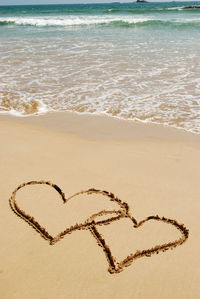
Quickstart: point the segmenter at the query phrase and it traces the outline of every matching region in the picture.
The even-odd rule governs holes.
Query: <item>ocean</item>
[[[0,113],[13,114],[20,117],[57,111],[72,111],[78,113],[102,114],[127,120],[155,123],[183,129],[200,134],[200,9],[184,9],[185,6],[200,5],[200,2],[143,3],[128,3],[58,5],[0,6]]]

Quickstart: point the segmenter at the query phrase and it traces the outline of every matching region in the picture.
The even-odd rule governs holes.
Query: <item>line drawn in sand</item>
[[[67,198],[59,186],[50,182],[41,180],[43,181],[32,181],[19,185],[13,192],[9,200],[10,206],[14,213],[16,214],[31,226],[45,239],[52,245],[61,240],[65,236],[77,230],[89,230],[99,246],[101,246],[105,254],[109,266],[108,270],[110,274],[118,273],[124,270],[124,268],[130,266],[133,261],[144,256],[149,257],[155,253],[164,252],[169,249],[172,249],[184,243],[187,239],[189,235],[189,230],[182,224],[180,224],[175,220],[163,217],[157,215],[153,216],[149,216],[138,222],[130,213],[128,204],[122,201],[112,193],[104,190],[104,191],[93,188],[83,191],[78,192]],[[120,210],[103,210],[89,217],[87,220],[80,224],[76,224],[67,228],[56,236],[51,236],[46,229],[39,224],[36,219],[28,214],[20,208],[16,201],[16,193],[22,188],[29,185],[43,185],[41,184],[47,185],[55,189],[59,194],[64,204],[65,204],[70,200],[81,194],[85,194],[89,195],[94,194],[100,194],[108,198],[109,200],[118,204]],[[98,230],[98,226],[108,225],[113,222],[120,220],[123,218],[129,218],[132,222],[134,228],[139,228],[145,223],[152,220],[166,223],[171,225],[181,232],[181,237],[177,240],[168,242],[168,243],[157,245],[151,248],[144,250],[137,250],[136,252],[129,255],[123,260],[119,262],[116,259],[112,254],[111,250],[105,239],[103,237]],[[112,217],[101,220],[97,220],[98,216],[110,215]]]

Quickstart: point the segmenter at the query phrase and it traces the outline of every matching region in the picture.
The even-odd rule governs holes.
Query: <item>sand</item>
[[[146,124],[141,124],[111,119],[104,117],[81,116],[71,113],[53,113],[37,117],[21,118],[1,115],[0,120],[0,136],[1,140],[0,153],[1,196],[0,223],[1,244],[0,251],[0,298],[14,298],[55,299],[131,298],[200,298],[200,261],[199,257],[200,243],[199,235],[200,187],[200,136],[179,130]],[[142,226],[134,227],[132,216],[138,223],[152,215],[164,219],[175,220],[189,231],[189,237],[172,250],[134,259],[117,273],[108,273],[109,264],[103,249],[89,228],[73,230],[71,234],[66,234],[53,245],[23,219],[16,215],[9,205],[9,199],[16,187],[28,181],[49,181],[58,186],[57,190],[48,184],[35,184],[24,186],[15,193],[15,201],[23,211],[35,219],[51,236],[55,237],[68,228],[85,223],[90,216],[103,210],[110,211],[124,209],[104,193],[78,194],[67,202],[67,198],[80,191],[92,188],[113,193],[115,197],[126,203],[130,209],[128,217],[122,217],[110,223],[107,222],[112,213],[93,218],[95,222],[106,221],[107,225],[95,225],[96,230],[102,237],[116,261],[116,265],[132,254],[171,243],[183,237],[181,231],[170,222],[153,220],[146,221]],[[63,192],[66,200],[64,205],[59,189]]]

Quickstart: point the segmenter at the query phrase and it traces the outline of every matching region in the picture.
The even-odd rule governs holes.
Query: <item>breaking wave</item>
[[[3,21],[0,20],[0,26],[13,25],[16,23],[13,21],[5,21],[7,20]]]
[[[66,27],[71,26],[92,26],[90,25],[97,26],[127,27],[144,26],[161,26],[187,27],[200,27],[200,20],[196,19],[197,20],[178,19],[180,20],[170,20],[152,19],[147,17],[139,18],[127,17],[119,16],[114,18],[98,17],[88,17],[80,18],[82,17],[61,18],[24,18],[20,17],[20,18],[15,17],[11,18],[0,19],[0,26],[9,26],[13,25],[22,26],[37,26],[41,27],[52,26]]]

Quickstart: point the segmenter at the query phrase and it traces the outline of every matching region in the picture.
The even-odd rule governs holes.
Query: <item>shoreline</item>
[[[166,126],[161,124],[145,123],[137,121],[119,119],[103,115],[79,114],[75,112],[63,111],[65,112],[51,112],[43,114],[24,117],[20,117],[8,114],[4,115],[0,115],[0,120],[6,120],[19,123],[27,123],[44,127],[49,129],[72,134],[82,137],[98,140],[129,140],[145,138],[150,139],[154,138],[162,140],[165,140],[200,142],[200,134],[187,131],[183,129]]]

